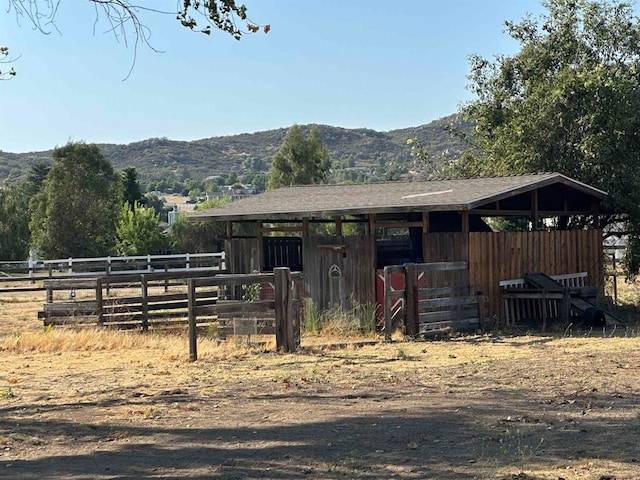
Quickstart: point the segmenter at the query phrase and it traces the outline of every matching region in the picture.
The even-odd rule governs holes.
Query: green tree
[[[70,143],[65,146],[54,149],[52,166],[44,183],[43,189],[32,198],[30,207],[32,212],[30,224],[33,246],[37,247],[44,258],[91,257],[110,254],[115,242],[115,226],[122,198],[120,179],[97,145],[83,143]]]
[[[23,188],[15,183],[4,187],[0,187],[0,260],[25,260],[28,256],[30,239],[28,207],[28,196]]]
[[[140,184],[135,167],[128,167],[123,170],[121,175],[122,179],[124,201],[128,203],[130,207],[135,208],[136,203],[144,205],[146,200],[142,193]]]
[[[226,234],[226,226],[225,222],[204,221],[200,222],[189,220],[185,213],[179,213],[171,227],[171,248],[174,253],[204,253],[222,251]]]
[[[116,226],[116,254],[122,256],[155,254],[164,249],[165,243],[165,237],[160,230],[159,225],[160,216],[156,214],[152,207],[145,207],[136,201],[133,206],[126,201],[121,209],[118,222]]]
[[[286,186],[321,183],[325,178],[329,171],[331,164],[327,150],[321,139],[317,128],[312,128],[309,136],[306,139],[298,125],[293,125],[287,132],[282,144],[274,156],[269,173],[268,188],[271,189]]]
[[[488,175],[548,171],[557,171],[609,192],[610,197],[606,205],[613,211],[626,212],[625,216],[610,216],[606,222],[628,221],[630,232],[640,233],[640,190],[637,186],[637,176],[640,171],[640,58],[640,23],[633,13],[633,4],[621,1],[548,0],[542,3],[548,11],[538,19],[528,16],[519,23],[506,22],[506,32],[521,45],[519,52],[512,56],[498,56],[493,63],[479,56],[471,56],[471,89],[477,98],[466,106],[463,113],[475,123],[476,148],[468,152],[458,166],[461,173],[468,175]]]

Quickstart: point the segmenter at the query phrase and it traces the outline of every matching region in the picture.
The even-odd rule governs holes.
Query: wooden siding
[[[225,248],[227,269],[229,273],[235,273],[239,274],[244,273],[248,274],[261,271],[261,265],[262,261],[261,256],[260,240],[257,238],[234,238],[225,242]]]
[[[499,282],[503,280],[523,277],[527,273],[542,272],[548,275],[557,275],[587,271],[587,284],[603,288],[603,261],[602,232],[598,230],[576,230],[574,231],[530,232],[470,233],[468,246],[470,281],[471,292],[482,291],[489,299],[490,315],[501,316]]]
[[[352,301],[364,304],[373,304],[375,300],[375,258],[373,244],[370,236],[347,236],[345,237],[305,237],[303,245],[303,261],[305,280],[306,295],[312,299],[318,308],[328,308],[338,304],[346,308],[352,307]],[[339,268],[342,276],[331,278],[328,272],[334,264]]]
[[[424,263],[443,262],[449,262],[468,261],[469,248],[468,247],[468,233],[429,233],[423,235]]]

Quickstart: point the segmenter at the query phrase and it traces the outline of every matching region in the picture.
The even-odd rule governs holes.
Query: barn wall
[[[525,273],[542,272],[551,275],[587,271],[587,284],[603,287],[603,255],[601,230],[580,230],[576,231],[478,233],[431,233],[423,235],[424,262],[465,261],[469,262],[469,281],[471,294],[479,290],[489,297],[490,314],[501,316],[499,281],[514,278],[522,278]],[[345,237],[303,237],[303,268],[305,275],[305,292],[319,308],[327,308],[334,304],[340,304],[348,309],[352,304],[352,300],[362,303],[375,303],[375,244],[370,236],[349,236]],[[260,246],[257,239],[228,239],[226,249],[228,270],[232,273],[249,273],[260,268]],[[329,277],[329,269],[335,264],[343,275],[338,279]]]
[[[468,242],[469,237],[467,233],[429,233],[423,235],[424,263],[445,262],[468,261],[468,255],[469,251]]]
[[[509,279],[521,278],[527,273],[541,272],[551,275],[581,272],[587,272],[586,284],[598,286],[602,289],[604,276],[603,265],[602,230],[576,230],[573,231],[477,233],[469,233],[468,254],[471,292],[481,291],[489,297],[489,307],[492,315],[502,316],[500,305],[499,281]]]
[[[353,307],[353,301],[364,304],[371,304],[375,302],[375,260],[373,243],[370,236],[347,236],[343,237],[307,237],[303,239],[303,267],[305,275],[305,292],[314,302],[317,307],[323,309],[339,304],[346,308]],[[333,265],[339,267],[342,277],[331,277],[329,271]]]

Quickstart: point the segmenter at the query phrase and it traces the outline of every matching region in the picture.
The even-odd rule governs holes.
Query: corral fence
[[[418,264],[411,263],[399,266],[385,266],[384,271],[385,293],[384,297],[385,339],[390,340],[396,321],[402,320],[405,335],[414,337],[419,335],[449,330],[459,331],[485,328],[485,314],[487,299],[480,293],[470,294],[468,266],[467,262],[434,262],[436,263]],[[395,277],[402,277],[399,282]],[[393,286],[401,285],[398,289]],[[399,303],[402,308],[397,308]]]
[[[288,352],[297,350],[300,342],[301,301],[297,292],[304,290],[296,283],[302,281],[302,273],[291,273],[289,268],[276,268],[273,273],[259,274],[223,274],[213,275],[209,272],[164,272],[103,276],[87,279],[59,279],[47,280],[43,283],[47,293],[47,300],[38,316],[43,319],[45,326],[63,326],[79,328],[88,326],[121,329],[155,330],[188,328],[190,343],[190,359],[197,359],[196,334],[197,330],[207,330],[222,342],[232,335],[275,335],[277,348]],[[248,299],[236,298],[229,293],[239,290],[250,290],[253,284],[270,294]],[[118,294],[109,295],[108,288],[119,287]]]
[[[152,255],[117,257],[74,258],[36,261],[32,259],[20,262],[6,261],[0,261],[0,285],[18,282],[28,282],[32,284],[45,280],[77,278],[94,278],[98,276],[111,276],[137,274],[147,274],[157,272],[171,273],[180,272],[204,272],[213,270],[221,272],[225,271],[225,253]],[[0,293],[5,292],[32,291],[45,290],[43,285],[22,286],[0,287]]]

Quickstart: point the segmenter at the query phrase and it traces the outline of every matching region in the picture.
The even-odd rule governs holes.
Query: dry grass
[[[44,330],[34,315],[43,302],[39,295],[26,294],[0,298],[0,474],[23,479],[148,478],[398,478],[594,480],[613,475],[619,480],[640,480],[640,459],[636,443],[640,430],[640,393],[636,376],[640,368],[640,329],[632,327],[610,339],[609,333],[577,331],[555,336],[466,336],[434,342],[406,342],[397,336],[394,343],[374,343],[377,337],[345,337],[343,331],[303,337],[302,349],[294,355],[274,352],[273,343],[253,345],[232,341],[221,345],[206,336],[198,339],[199,362],[189,363],[186,334],[145,334],[99,330]]]

